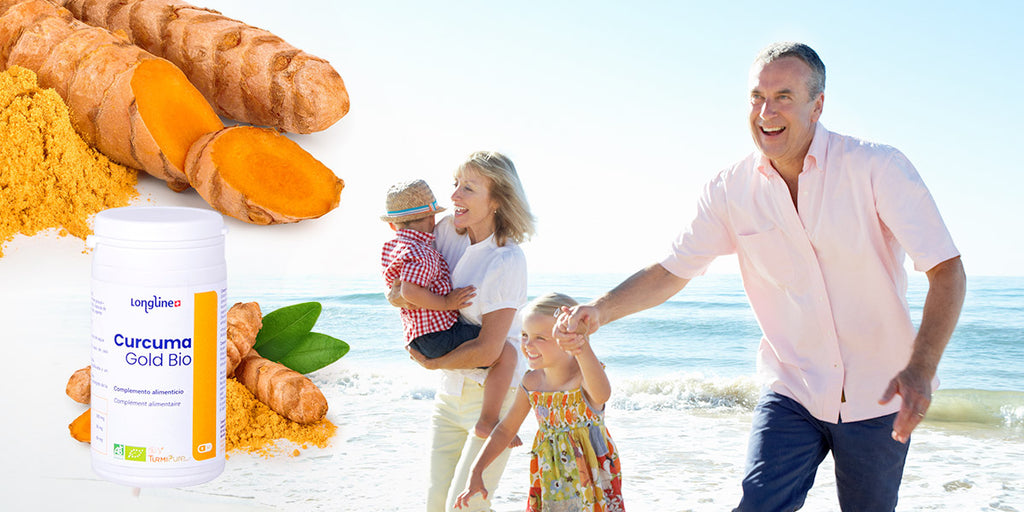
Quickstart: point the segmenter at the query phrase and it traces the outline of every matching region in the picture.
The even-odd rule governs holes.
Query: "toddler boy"
[[[380,217],[396,231],[396,236],[384,244],[382,251],[383,278],[387,287],[400,280],[400,297],[417,308],[401,308],[400,314],[407,343],[428,358],[440,357],[479,335],[480,327],[459,321],[458,309],[469,305],[476,289],[472,286],[452,290],[448,264],[444,258],[432,245],[434,238],[435,215],[446,210],[438,206],[431,190],[423,179],[395,184],[388,191],[386,202],[386,214]],[[484,385],[484,395],[481,414],[475,430],[478,436],[486,438],[499,420],[501,404],[511,383],[517,360],[515,352],[506,350],[491,367]]]

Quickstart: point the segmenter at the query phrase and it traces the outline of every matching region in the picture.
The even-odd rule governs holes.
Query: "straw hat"
[[[445,208],[439,207],[431,190],[424,180],[420,179],[412,181],[400,183],[391,186],[388,191],[386,201],[386,214],[379,217],[386,222],[409,222],[445,211]]]

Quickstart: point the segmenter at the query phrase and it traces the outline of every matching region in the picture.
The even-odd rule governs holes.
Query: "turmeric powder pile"
[[[35,72],[16,66],[0,73],[0,193],[0,257],[4,256],[2,247],[17,234],[31,236],[50,228],[56,228],[61,236],[71,235],[83,239],[92,232],[88,222],[92,215],[108,208],[124,206],[136,197],[137,172],[114,163],[84,142],[74,130],[67,106],[54,89],[39,89]]]
[[[228,452],[241,451],[266,457],[282,454],[291,449],[290,455],[295,456],[299,454],[299,447],[304,449],[312,445],[321,448],[325,448],[338,427],[325,418],[313,423],[305,425],[294,422],[283,417],[255,398],[251,392],[234,378],[229,378],[227,382],[227,403],[226,448]],[[282,439],[291,443],[279,443]]]

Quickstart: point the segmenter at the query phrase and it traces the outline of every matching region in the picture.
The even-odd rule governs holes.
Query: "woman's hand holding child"
[[[445,310],[458,310],[463,308],[472,304],[471,299],[476,296],[476,287],[472,285],[454,289],[445,296]]]

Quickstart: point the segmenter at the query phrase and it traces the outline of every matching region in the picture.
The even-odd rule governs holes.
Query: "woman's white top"
[[[517,388],[526,368],[525,358],[519,353],[518,346],[521,337],[522,321],[519,310],[527,301],[527,271],[525,255],[516,242],[506,241],[505,246],[497,246],[493,235],[475,244],[471,244],[468,235],[459,235],[456,231],[450,214],[440,220],[434,230],[436,248],[445,258],[451,271],[451,279],[454,289],[471,285],[476,286],[476,294],[470,305],[460,310],[462,321],[480,326],[483,315],[497,310],[509,308],[517,311],[506,338],[517,347],[517,367],[511,386]],[[443,370],[442,388],[446,394],[460,395],[466,377],[482,384],[487,376],[488,369]]]

